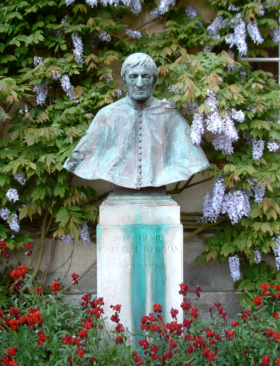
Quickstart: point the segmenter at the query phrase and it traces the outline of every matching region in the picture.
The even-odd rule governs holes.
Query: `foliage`
[[[178,310],[171,309],[172,322],[165,322],[162,315],[162,306],[154,303],[154,312],[139,319],[139,326],[143,330],[139,343],[140,349],[135,350],[130,346],[133,336],[121,325],[121,304],[112,305],[112,315],[109,321],[103,317],[103,298],[92,300],[88,294],[82,295],[82,306],[78,308],[64,302],[60,292],[61,285],[56,281],[52,281],[52,295],[44,295],[41,286],[32,287],[29,294],[22,294],[18,297],[14,296],[12,305],[0,310],[1,343],[0,348],[0,364],[14,366],[51,364],[56,365],[124,365],[128,366],[139,365],[171,365],[175,366],[224,365],[271,365],[280,363],[280,351],[279,346],[280,336],[279,303],[280,299],[279,286],[271,286],[267,283],[262,283],[257,297],[250,296],[249,302],[235,320],[228,324],[226,312],[218,301],[209,308],[209,320],[201,318],[198,307],[198,302],[201,295],[201,289],[198,285],[195,290],[197,297],[195,305],[188,301],[187,292],[190,286],[180,283],[180,292],[183,296],[181,307],[186,315],[182,324],[178,319]],[[114,323],[113,330],[107,331],[108,322]]]
[[[235,54],[229,53],[229,45],[226,41],[227,34],[233,30],[231,19],[236,19],[237,13],[231,2],[220,0],[211,1],[204,5],[213,9],[227,20],[214,37],[200,14],[190,18],[180,4],[171,8],[157,18],[139,25],[142,37],[136,40],[127,36],[125,20],[130,14],[130,9],[125,5],[112,6],[105,3],[90,6],[90,1],[67,1],[49,0],[5,0],[0,5],[0,100],[4,110],[0,109],[0,189],[1,208],[9,208],[9,215],[4,220],[1,214],[0,235],[9,249],[19,248],[27,241],[31,241],[34,233],[42,232],[40,251],[42,259],[45,236],[51,235],[68,239],[79,239],[81,227],[85,221],[94,227],[98,213],[95,203],[99,199],[94,188],[73,185],[73,176],[63,168],[63,164],[87,129],[92,119],[100,108],[117,100],[121,95],[120,84],[112,69],[125,59],[130,53],[140,51],[150,54],[158,65],[159,77],[154,96],[168,99],[169,104],[175,103],[192,125],[194,113],[207,117],[212,109],[207,102],[211,90],[218,102],[217,109],[220,116],[225,116],[235,109],[243,112],[245,119],[242,123],[234,123],[240,139],[233,144],[234,154],[226,154],[212,147],[213,133],[209,130],[202,137],[202,145],[211,163],[207,179],[222,177],[227,194],[239,190],[252,190],[252,181],[267,190],[261,203],[254,203],[254,198],[250,196],[251,212],[233,225],[225,213],[220,213],[218,221],[209,224],[202,220],[195,222],[198,216],[185,219],[184,224],[186,229],[195,229],[191,235],[211,229],[216,235],[208,239],[205,251],[198,259],[205,261],[218,258],[224,260],[229,256],[237,254],[251,265],[254,261],[254,249],[259,249],[263,253],[270,253],[275,245],[271,237],[277,237],[280,231],[279,216],[279,155],[265,147],[263,156],[256,160],[253,155],[254,141],[262,140],[266,146],[272,142],[279,144],[279,88],[271,74],[260,71],[252,71],[247,63],[239,61],[238,46],[231,47]],[[277,28],[276,15],[279,5],[271,2],[255,3],[239,1],[241,18],[247,23],[256,20],[266,47],[275,46],[267,30]],[[145,33],[144,25],[156,22],[163,24],[163,30],[153,35]],[[264,54],[260,47],[254,44],[248,35],[249,55]],[[19,200],[9,200],[6,195],[11,188],[18,190]],[[188,181],[180,191],[179,185],[172,193],[177,193],[193,185]],[[156,6],[147,0],[145,7],[151,10]],[[11,230],[17,225],[17,214],[20,221],[20,231]],[[33,278],[38,273],[40,262],[33,272]]]

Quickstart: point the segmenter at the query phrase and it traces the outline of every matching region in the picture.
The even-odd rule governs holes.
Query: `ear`
[[[123,82],[123,83],[127,90],[127,86],[126,83],[125,78],[122,78]]]

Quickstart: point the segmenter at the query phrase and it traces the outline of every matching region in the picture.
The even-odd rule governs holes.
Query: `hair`
[[[131,67],[131,68],[135,67],[139,65],[150,64],[151,66],[153,75],[154,83],[157,81],[158,75],[157,67],[153,59],[148,55],[144,53],[134,53],[127,57],[122,66],[121,71],[121,76],[123,80],[125,79],[125,75],[126,73],[127,67]]]

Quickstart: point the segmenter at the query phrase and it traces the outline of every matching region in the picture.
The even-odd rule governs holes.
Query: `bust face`
[[[134,100],[141,103],[148,99],[151,96],[154,85],[154,80],[152,71],[152,67],[148,64],[140,65],[132,68],[128,66],[125,75],[125,83],[129,96]]]

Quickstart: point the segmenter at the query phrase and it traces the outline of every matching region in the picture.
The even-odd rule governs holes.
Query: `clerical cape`
[[[101,179],[111,182],[119,186],[136,189],[152,186],[157,187],[182,180],[186,180],[192,175],[209,167],[209,163],[202,149],[198,146],[193,145],[190,136],[190,127],[185,119],[177,109],[166,108],[165,104],[153,97],[149,102],[140,107],[133,104],[128,96],[118,101],[101,109],[97,114],[86,133],[73,151],[73,155],[67,159],[64,167],[79,177],[90,180]]]

